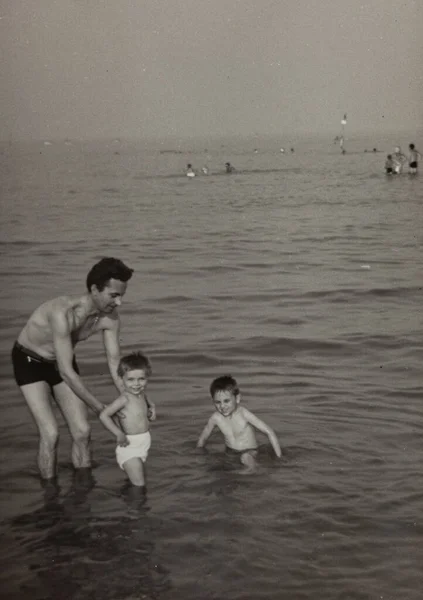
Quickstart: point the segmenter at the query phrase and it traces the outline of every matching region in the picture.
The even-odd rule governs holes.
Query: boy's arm
[[[204,446],[211,434],[216,424],[214,415],[212,415],[203,430],[199,438],[197,443],[197,447],[200,448]]]
[[[119,444],[122,445],[127,445],[127,441],[125,433],[116,425],[112,418],[112,416],[119,412],[126,404],[127,400],[124,396],[120,396],[101,411],[99,418],[102,423],[111,433],[115,435]]]
[[[249,423],[257,429],[267,435],[270,442],[274,450],[277,457],[280,458],[282,453],[278,440],[274,431],[269,426],[247,409],[243,407],[244,415],[248,423]]]
[[[147,417],[148,415],[148,420],[153,421],[157,420],[156,419],[156,407],[154,402],[152,402],[145,394],[145,400],[148,408],[148,412]]]

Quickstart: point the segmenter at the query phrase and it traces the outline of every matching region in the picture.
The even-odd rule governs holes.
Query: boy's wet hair
[[[119,259],[109,257],[105,257],[93,266],[87,275],[86,284],[88,291],[91,292],[91,288],[94,284],[100,292],[104,289],[107,283],[111,279],[120,280],[118,281],[127,282],[132,276],[134,270],[128,267]]]
[[[210,393],[213,398],[217,392],[222,391],[228,391],[232,392],[236,397],[240,392],[238,384],[234,377],[230,375],[225,375],[217,378],[213,380],[210,386]]]
[[[409,149],[412,150],[416,149],[415,148],[415,144],[414,143],[410,143],[409,145]]]
[[[118,376],[122,378],[124,374],[130,371],[135,370],[141,370],[145,371],[147,377],[150,377],[152,373],[152,369],[151,364],[148,358],[141,352],[134,352],[121,358],[117,370]]]

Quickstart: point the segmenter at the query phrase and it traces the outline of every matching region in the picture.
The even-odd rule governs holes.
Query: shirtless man
[[[120,305],[133,271],[117,258],[102,258],[89,272],[86,280],[87,292],[81,296],[61,296],[45,302],[34,311],[20,333],[12,351],[12,357],[15,379],[21,390],[38,428],[39,438],[38,466],[43,479],[55,478],[56,472],[57,447],[59,435],[57,424],[50,401],[50,394],[54,397],[64,416],[72,437],[72,461],[75,468],[87,468],[91,466],[90,440],[90,429],[87,406],[99,415],[104,406],[90,391],[80,377],[74,354],[76,344],[101,330],[109,369],[116,387],[121,391],[121,384],[117,371],[120,355],[119,333],[120,323],[117,309]]]

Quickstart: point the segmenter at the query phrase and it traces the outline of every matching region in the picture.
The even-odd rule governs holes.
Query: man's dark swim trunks
[[[56,360],[51,360],[39,355],[35,352],[24,347],[19,342],[15,342],[12,351],[12,361],[15,379],[18,385],[21,386],[42,381],[46,381],[51,389],[58,384],[64,382],[60,374]],[[73,368],[79,375],[79,370],[74,356],[73,361]]]
[[[409,167],[412,168],[416,169],[418,168],[418,164],[417,161],[413,161],[409,163]]]

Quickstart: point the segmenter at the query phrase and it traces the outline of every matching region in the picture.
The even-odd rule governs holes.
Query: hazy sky
[[[343,112],[348,112],[348,132],[412,130],[423,126],[423,0],[17,0],[0,0],[0,122],[2,139],[29,137],[38,139],[63,138],[180,136],[312,132],[339,133]]]

